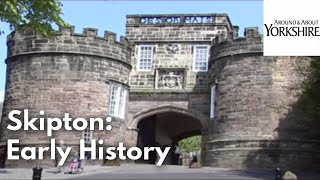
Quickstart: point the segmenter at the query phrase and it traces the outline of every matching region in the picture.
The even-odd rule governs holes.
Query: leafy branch
[[[0,21],[4,22],[9,23],[11,30],[15,29],[19,29],[23,27],[29,27],[40,33],[45,36],[53,35],[54,31],[53,25],[60,27],[67,27],[70,25],[64,21],[61,16],[62,14],[62,5],[59,1],[55,0],[0,0]],[[3,29],[0,29],[0,35],[4,33]]]

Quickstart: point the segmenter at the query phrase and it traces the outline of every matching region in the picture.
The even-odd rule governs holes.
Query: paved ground
[[[100,166],[87,166],[85,172],[83,173],[74,175],[61,173],[54,173],[58,169],[54,168],[47,168],[43,169],[42,176],[42,180],[51,179],[68,179],[85,176],[96,174],[111,172],[112,167]],[[32,176],[33,172],[31,168],[30,169],[22,168],[17,168],[13,169],[0,169],[0,180],[5,179],[32,179]]]
[[[202,179],[225,180],[270,180],[274,180],[274,172],[266,170],[236,170],[216,168],[202,167],[204,168],[194,168],[190,169],[186,167],[180,166],[166,166],[158,167],[150,165],[122,165],[124,166],[117,167],[87,166],[84,173],[74,175],[61,173],[55,174],[52,172],[56,169],[44,169],[42,180],[49,179]],[[32,169],[0,169],[0,179],[31,179],[32,175]],[[297,173],[299,180],[315,180],[320,179],[320,171],[318,174],[306,173]]]
[[[165,166],[159,167],[148,165],[138,165],[133,166],[129,166],[113,167],[110,172],[103,173],[99,173],[91,175],[79,177],[76,179],[202,179],[225,180],[274,180],[274,170],[237,170],[218,168],[211,168],[207,167],[199,168],[194,168],[190,169],[186,167],[182,166]],[[304,174],[298,173],[299,180],[316,180],[320,179],[320,174],[310,173],[306,173]]]
[[[251,179],[260,180],[272,180],[272,172],[264,171],[238,171],[225,169],[211,168],[203,167],[205,168],[194,168],[190,169],[186,167],[178,166],[169,166],[157,167],[153,166],[139,165],[139,166],[123,168],[124,167],[112,168],[112,172],[106,173],[98,173],[93,175],[83,176],[76,179],[218,179],[238,179],[247,180]]]

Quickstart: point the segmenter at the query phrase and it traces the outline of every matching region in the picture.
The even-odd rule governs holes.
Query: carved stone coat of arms
[[[174,75],[173,72],[171,72],[168,74],[161,75],[158,82],[159,82],[158,87],[161,88],[163,88],[178,89],[182,88],[182,76],[180,75]]]

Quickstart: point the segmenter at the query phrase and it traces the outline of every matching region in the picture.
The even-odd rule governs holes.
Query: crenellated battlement
[[[15,31],[8,35],[7,39],[8,51],[8,58],[19,55],[38,53],[68,53],[83,54],[97,56],[101,56],[117,60],[120,60],[129,64],[131,64],[130,60],[131,56],[131,50],[132,44],[125,37],[121,36],[119,41],[117,41],[117,36],[115,32],[105,31],[104,36],[98,36],[98,30],[94,28],[84,28],[82,33],[76,33],[73,25],[71,27],[59,29],[53,37],[44,37],[30,28],[23,29],[18,31]]]
[[[130,44],[130,43],[126,37],[122,36],[120,36],[120,41],[117,41],[117,34],[113,32],[109,31],[104,31],[104,36],[98,36],[98,29],[94,28],[84,28],[82,33],[79,33],[75,32],[75,28],[76,27],[72,26],[68,28],[63,28],[59,29],[56,33],[56,35],[61,35],[72,36],[85,37],[97,39],[104,40],[108,42],[113,42],[117,44],[119,44],[126,48],[128,47],[131,48],[132,44]]]
[[[249,41],[253,39],[257,40],[259,37],[262,41],[262,37],[258,29],[258,27],[251,27],[245,28],[244,33],[244,37],[239,37],[239,27],[237,26],[233,26],[232,30],[227,33],[228,34],[224,33],[220,34],[213,39],[212,44],[213,46],[226,41]]]
[[[263,40],[261,35],[259,32],[257,27],[251,27],[245,28],[244,35],[244,37],[240,37],[238,36],[239,32],[238,33],[239,28],[237,26],[233,26],[233,29],[227,33],[223,33],[215,37],[212,42],[211,53],[211,60],[216,59],[223,57],[228,56],[239,54],[254,53],[262,53],[263,51]]]

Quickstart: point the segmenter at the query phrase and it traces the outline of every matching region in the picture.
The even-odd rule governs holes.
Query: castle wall
[[[126,39],[122,38],[120,42],[115,42],[115,33],[106,33],[105,37],[97,37],[97,31],[93,29],[85,29],[83,34],[75,34],[72,28],[62,30],[52,38],[45,38],[28,29],[12,33],[8,38],[7,79],[4,109],[1,126],[2,130],[2,141],[15,138],[20,139],[20,146],[46,146],[50,145],[50,138],[55,138],[58,146],[59,141],[63,140],[65,146],[73,146],[73,151],[77,151],[82,132],[78,131],[69,131],[63,130],[54,132],[52,137],[48,137],[45,131],[22,131],[10,132],[6,128],[8,124],[12,124],[8,118],[8,113],[12,110],[18,110],[29,109],[29,117],[39,117],[39,111],[44,109],[45,115],[41,117],[54,117],[63,118],[65,113],[69,113],[71,118],[84,118],[88,120],[92,117],[99,117],[104,119],[108,116],[109,110],[110,82],[118,82],[126,85],[128,81],[129,73],[131,69],[130,60],[130,56],[131,50]],[[113,118],[112,127],[113,125],[113,131],[97,131],[93,132],[93,139],[105,139],[104,145],[111,145],[124,139],[118,134],[123,134],[123,120]],[[16,167],[29,166],[31,163],[24,160],[14,161],[6,161],[6,167]],[[56,162],[49,160],[40,162],[42,166],[53,166]],[[71,152],[71,157],[75,154]],[[115,138],[108,138],[111,136]]]
[[[163,70],[172,71],[176,74],[183,75],[183,89],[191,91],[195,88],[207,89],[208,83],[207,84],[208,79],[207,72],[192,72],[193,46],[196,45],[210,45],[212,40],[215,36],[231,29],[231,22],[225,14],[215,14],[201,15],[193,14],[191,15],[127,15],[126,33],[126,37],[135,44],[135,48],[133,48],[132,59],[133,70],[130,75],[130,85],[132,90],[139,89],[160,89],[157,84],[159,76]],[[137,70],[138,45],[155,45],[154,56],[153,70],[144,72]],[[178,51],[172,51],[169,49],[176,46]],[[198,17],[198,20],[192,20],[189,18],[195,18]],[[199,17],[203,18],[202,22]]]
[[[134,129],[131,123],[140,112],[165,106],[182,108],[188,111],[200,114],[208,119],[209,113],[208,79],[209,81],[208,71],[194,71],[193,67],[194,45],[205,45],[209,47],[213,38],[217,35],[226,32],[232,28],[231,22],[226,14],[191,14],[177,15],[174,14],[170,15],[127,15],[126,36],[134,45],[132,53],[132,64],[133,68],[130,74],[130,96],[128,125],[129,129]],[[149,45],[154,47],[153,52],[153,66],[151,70],[147,71],[142,71],[138,69],[139,49],[140,45]],[[161,84],[161,79],[167,76],[171,77],[173,82],[175,77],[181,78],[180,85],[166,86]],[[136,136],[132,135],[130,140],[132,145],[136,143]],[[203,127],[203,132],[208,127]]]
[[[202,143],[201,162],[208,166],[235,168],[303,168],[318,167],[320,160],[319,143],[301,128],[290,125],[296,119],[294,105],[300,99],[290,90],[295,84],[304,80],[305,75],[298,73],[297,64],[308,66],[310,57],[263,57],[263,41],[256,28],[245,28],[245,37],[238,37],[238,27],[232,26],[227,14],[194,14],[174,15],[127,15],[126,38],[120,38],[120,42],[116,41],[116,33],[106,32],[104,37],[97,37],[97,29],[85,28],[82,34],[75,33],[73,28],[62,29],[54,37],[45,38],[29,29],[13,32],[8,36],[7,79],[1,126],[0,157],[6,145],[6,139],[20,139],[21,146],[48,146],[50,142],[45,132],[25,131],[8,132],[7,127],[9,123],[8,114],[11,110],[29,109],[30,117],[39,117],[39,111],[44,110],[46,114],[41,117],[63,117],[64,113],[70,113],[70,117],[80,117],[84,118],[97,117],[106,118],[109,114],[111,83],[118,83],[128,88],[129,94],[126,100],[125,118],[113,118],[111,131],[94,131],[93,139],[103,139],[106,146],[114,146],[123,141],[127,147],[136,146],[139,129],[137,125],[143,119],[154,115],[156,120],[165,119],[156,130],[164,135],[157,137],[159,141],[168,144],[183,135],[190,135],[196,131],[202,135]],[[210,46],[210,59],[207,71],[195,71],[193,61],[196,45]],[[78,148],[82,132],[61,130],[52,134],[57,140],[57,146],[62,139],[65,145],[74,147],[72,155]],[[151,69],[140,71],[137,66],[142,44],[152,47],[152,56],[152,65]],[[47,154],[44,161],[7,161],[7,167],[21,167],[37,164],[43,166],[53,166],[55,162],[49,159]],[[216,86],[215,102],[211,102],[210,86]],[[210,119],[210,105],[214,105],[214,117]],[[184,121],[189,123],[181,124],[176,132],[173,127]],[[94,161],[93,163],[101,164],[104,162]],[[193,132],[184,132],[184,128]]]
[[[316,142],[310,141],[305,139],[301,130],[282,126],[287,121],[286,117],[290,111],[291,105],[298,99],[288,90],[304,78],[297,70],[295,63],[298,61],[308,65],[310,58],[284,57],[264,57],[261,37],[256,29],[248,28],[245,32],[245,38],[236,38],[232,32],[228,34],[228,38],[216,39],[212,48],[211,64],[210,74],[211,72],[212,84],[216,84],[216,104],[215,111],[216,116],[211,120],[211,124],[209,132],[209,139],[207,143],[207,165],[218,167],[245,168],[274,168],[278,167],[287,168],[307,168],[306,163],[314,162],[314,158],[319,158],[312,154],[317,153],[318,146]]]
[[[208,94],[205,93],[201,94],[200,93],[196,94],[192,94],[172,93],[166,93],[150,94],[147,96],[145,96],[145,93],[135,93],[130,95],[129,110],[129,116],[133,115],[142,110],[145,109],[155,108],[161,106],[172,106],[179,107],[191,110],[205,115],[206,116],[210,116],[208,115],[209,107],[209,98]]]

